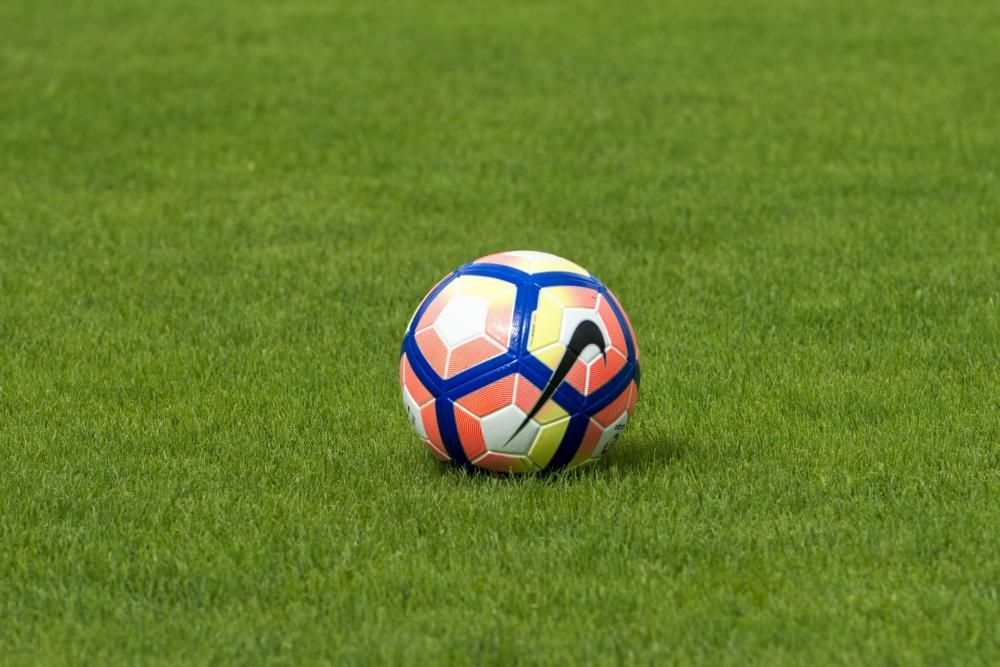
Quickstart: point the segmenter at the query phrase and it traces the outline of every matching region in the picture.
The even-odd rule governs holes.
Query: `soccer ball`
[[[607,453],[617,441],[633,412],[639,385],[639,352],[632,326],[614,295],[595,277],[576,264],[552,254],[530,251],[514,251],[489,255],[462,266],[441,280],[425,297],[407,326],[400,357],[400,382],[406,411],[420,438],[434,457],[460,465],[508,473],[571,468],[593,461]]]

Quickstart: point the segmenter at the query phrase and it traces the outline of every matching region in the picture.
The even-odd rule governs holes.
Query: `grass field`
[[[4,0],[0,5],[0,662],[7,664],[662,664],[998,664],[1000,652],[1000,10],[989,2],[804,2],[352,3],[171,0],[159,3]],[[549,479],[469,476],[434,462],[409,429],[397,387],[398,346],[413,307],[442,274],[481,254],[515,247],[551,251],[584,264],[615,290],[632,317],[643,353],[643,383],[635,420],[614,453],[598,466]]]

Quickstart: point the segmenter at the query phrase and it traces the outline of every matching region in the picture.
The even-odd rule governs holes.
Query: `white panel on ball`
[[[402,391],[404,404],[412,424],[420,437],[425,440],[428,437],[423,422],[419,406],[406,387],[403,386]]]
[[[511,436],[518,428],[526,418],[526,414],[515,405],[510,405],[482,418],[481,423],[484,439],[488,449],[496,452],[526,454],[533,443],[540,427],[532,420],[511,440]]]
[[[488,311],[488,301],[481,298],[465,295],[456,295],[447,304],[436,319],[434,326],[447,346],[453,348],[459,344],[484,333]]]

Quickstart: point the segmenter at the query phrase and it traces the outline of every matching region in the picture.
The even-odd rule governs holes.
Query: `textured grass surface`
[[[1000,11],[985,2],[745,3],[344,3],[169,2],[147,9],[123,0],[50,4],[6,0],[0,6],[0,649],[4,663],[606,663],[998,663],[1000,654]],[[636,419],[616,451],[598,467],[552,479],[469,477],[436,464],[411,434],[395,385],[398,344],[411,310],[439,276],[472,257],[511,247],[548,250],[581,262],[615,290],[632,316],[643,351],[643,383]]]

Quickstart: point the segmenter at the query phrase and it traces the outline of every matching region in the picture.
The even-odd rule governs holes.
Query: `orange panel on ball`
[[[467,457],[471,460],[486,451],[485,441],[484,440],[480,423],[478,419],[461,408],[456,406],[455,413],[456,425],[462,447]]]
[[[511,404],[513,400],[515,383],[515,375],[509,375],[469,394],[459,399],[457,403],[479,417],[485,416]]]
[[[634,380],[630,383],[629,390],[629,398],[627,404],[627,410],[630,416],[632,416],[637,399],[638,391],[638,386]]]
[[[414,373],[407,357],[404,354],[401,360],[401,375],[404,385],[409,391],[411,396],[418,405],[423,405],[433,398],[432,395]]]
[[[614,301],[615,304],[621,312],[625,320],[627,328],[635,348],[635,356],[638,361],[640,356],[639,349],[638,340],[636,337],[635,332],[627,313],[621,306],[620,302],[614,294],[609,291],[609,294]]]
[[[447,365],[447,377],[452,377],[500,354],[505,350],[494,341],[484,337],[479,337],[464,343],[453,349]]]
[[[623,414],[627,411],[631,392],[631,385],[625,388],[611,403],[595,415],[594,419],[602,425],[606,427],[611,425]]]
[[[579,393],[583,394],[587,393],[586,383],[587,379],[587,365],[582,360],[577,359],[567,375],[565,381],[575,388]]]
[[[608,333],[611,345],[626,354],[628,349],[626,343],[625,336],[618,319],[615,315],[607,299],[603,297],[598,308],[598,313],[604,324]]]
[[[616,349],[612,348],[607,350],[606,355],[606,360],[599,358],[592,362],[589,367],[589,380],[587,386],[587,393],[591,394],[599,390],[619,372],[625,367],[627,360],[623,354]]]
[[[590,458],[598,446],[603,430],[599,425],[592,420],[590,420],[580,445],[569,465],[571,467],[580,463]]]
[[[432,327],[419,333],[415,336],[415,340],[420,351],[426,360],[437,373],[440,377],[445,377],[445,373],[448,360],[448,349],[436,331]]]
[[[516,396],[515,400],[517,407],[527,414],[532,410],[542,392],[530,382],[521,376],[517,383]]]
[[[432,402],[422,407],[420,412],[425,431],[429,440],[442,451],[446,451],[443,441],[440,434],[434,400]]]

